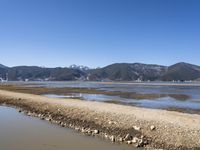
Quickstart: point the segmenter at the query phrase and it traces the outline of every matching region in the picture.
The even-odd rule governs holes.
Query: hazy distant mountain
[[[0,68],[9,68],[7,66],[0,64]]]
[[[81,71],[76,69],[64,68],[43,68],[35,66],[19,66],[17,67],[13,67],[8,70],[8,76],[9,80],[46,80],[58,81],[67,80],[82,80],[86,75],[85,73]]]
[[[164,81],[181,80],[185,81],[186,80],[200,80],[200,66],[190,64],[186,63],[178,63],[171,66],[165,66],[148,64],[134,63],[116,63],[102,68],[92,69],[87,68],[89,67],[73,65],[68,68],[60,68],[62,67],[54,68],[48,68],[33,66],[27,66],[7,67],[3,65],[0,65],[0,78],[7,79],[7,75],[10,81],[29,80],[37,80],[58,81],[82,80],[99,81],[132,81],[139,80],[146,81],[150,80],[151,81],[160,80]]]

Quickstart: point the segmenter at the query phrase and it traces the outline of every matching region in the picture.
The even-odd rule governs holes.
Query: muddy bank
[[[190,98],[188,95],[182,94],[158,94],[154,93],[150,94],[143,94],[135,92],[129,92],[113,91],[109,91],[101,90],[94,88],[76,88],[70,87],[60,88],[42,87],[34,87],[22,85],[4,84],[3,83],[0,87],[1,90],[6,90],[24,93],[35,94],[39,95],[46,94],[50,94],[48,93],[55,94],[67,94],[76,93],[95,94],[102,94],[112,96],[118,96],[123,98],[127,98],[140,100],[145,99],[151,99],[151,100],[164,97],[169,97],[173,98],[177,100],[186,100]]]
[[[93,88],[63,87],[46,87],[38,86],[37,84],[33,85],[29,84],[11,84],[5,83],[7,84],[1,84],[0,88],[1,90],[5,90],[23,93],[35,94],[40,95],[57,95],[57,99],[60,95],[60,97],[65,98],[65,97],[78,99],[85,100],[90,100],[90,98],[93,98],[92,101],[102,101],[108,103],[120,104],[125,105],[141,107],[150,108],[162,109],[194,114],[200,114],[200,109],[195,108],[197,105],[190,104],[192,105],[191,107],[187,106],[187,102],[190,98],[190,96],[186,94],[152,94],[154,93],[148,94],[143,94],[135,92],[113,91],[101,90],[97,88]],[[158,101],[162,100],[166,101],[165,97],[166,98],[169,99],[168,102],[170,104],[165,104],[165,108],[162,103],[158,104]],[[179,104],[183,103],[184,106],[177,107],[177,106],[172,104],[174,101],[175,105],[178,101]],[[72,96],[74,95],[82,95],[80,96]],[[87,95],[85,99],[83,95]],[[100,100],[97,100],[99,96]],[[170,101],[171,98],[171,103]],[[150,104],[145,104],[148,103]]]
[[[113,142],[123,142],[131,145],[135,147],[149,147],[160,148],[170,150],[178,149],[182,150],[191,149],[198,150],[200,147],[200,141],[199,137],[200,133],[200,116],[196,115],[186,114],[161,110],[155,110],[112,104],[83,101],[72,99],[65,100],[45,97],[36,95],[11,92],[0,90],[0,103],[3,104],[15,106],[21,108],[27,115],[36,116],[53,123],[59,124],[64,127],[69,127],[91,136],[98,136]]]

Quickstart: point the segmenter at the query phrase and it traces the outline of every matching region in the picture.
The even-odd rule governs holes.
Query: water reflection
[[[182,101],[177,100],[171,97],[166,97],[158,98],[153,100],[147,99],[140,99],[142,100],[132,99],[122,98],[118,96],[111,96],[100,94],[93,94],[77,93],[73,93],[69,95],[45,94],[44,96],[45,96],[53,98],[77,98],[90,101],[96,101],[113,103],[117,103],[126,105],[130,105],[135,106],[148,108],[165,109],[169,109],[180,110],[184,112],[197,113],[199,113],[200,115],[200,101],[197,99],[188,100]]]
[[[142,107],[154,108],[167,109],[171,108],[176,109],[182,109],[181,111],[187,112],[193,110],[198,113],[200,108],[200,82],[184,83],[176,83],[176,84],[169,82],[163,82],[141,83],[112,83],[90,82],[83,82],[77,81],[75,82],[20,82],[16,82],[13,84],[22,84],[26,86],[37,87],[63,88],[67,87],[84,88],[94,88],[98,90],[113,91],[125,92],[128,93],[128,92],[133,94],[133,96],[128,95],[124,95],[112,96],[101,94],[92,94],[76,93],[78,94],[73,93],[69,95],[54,95],[56,97],[65,98],[69,97],[76,98],[93,101],[101,101],[106,102],[119,103],[127,105],[132,105]],[[139,96],[133,93],[144,94],[142,98],[138,101],[136,97]],[[159,97],[159,96],[155,97],[156,94],[163,96]],[[150,98],[151,96],[156,98]],[[52,97],[53,95],[48,95]]]

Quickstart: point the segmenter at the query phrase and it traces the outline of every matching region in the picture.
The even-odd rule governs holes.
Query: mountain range
[[[63,67],[49,68],[34,66],[25,66],[7,67],[1,64],[0,65],[0,78],[4,80],[8,79],[10,81],[45,81],[43,80],[50,81],[68,81],[77,80],[100,81],[174,81],[178,81],[200,80],[200,66],[195,65],[183,62],[168,66],[150,64],[134,63],[117,63],[100,68],[95,69],[91,69],[88,67],[83,66],[73,65],[69,67]]]

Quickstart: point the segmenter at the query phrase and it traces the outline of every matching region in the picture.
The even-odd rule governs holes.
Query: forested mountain
[[[133,81],[137,80],[141,81],[157,81],[155,80],[162,81],[167,81],[178,80],[182,81],[189,80],[200,80],[200,66],[195,65],[182,62],[169,66],[165,66],[149,64],[133,63],[118,63],[106,66],[106,67],[95,69],[90,69],[84,66],[78,66],[74,65],[67,68],[67,67],[63,68],[59,67],[55,68],[48,68],[33,66],[27,66],[7,67],[3,65],[0,65],[0,77],[5,80],[7,79],[10,81],[23,81],[27,80],[33,81],[37,80],[38,81],[42,80],[53,81],[65,81],[78,80],[101,81]]]

